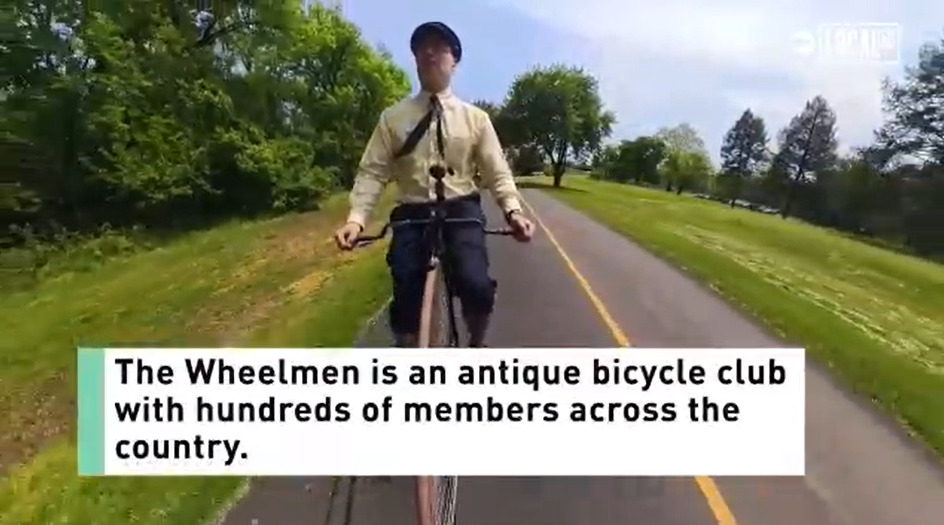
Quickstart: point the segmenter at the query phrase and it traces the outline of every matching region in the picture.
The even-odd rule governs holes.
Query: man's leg
[[[429,253],[423,238],[423,231],[418,228],[405,227],[395,230],[387,254],[387,260],[393,283],[393,298],[390,306],[389,317],[391,328],[394,334],[396,347],[415,347],[418,341],[419,321],[426,270]]]
[[[457,225],[450,228],[447,237],[451,259],[451,285],[455,290],[461,301],[463,316],[469,331],[469,347],[483,347],[494,305],[495,292],[497,283],[490,276],[485,233],[479,225]]]
[[[469,335],[469,347],[477,348],[484,347],[485,341],[490,320],[491,313],[481,313],[469,312],[463,314],[464,319],[468,327]]]

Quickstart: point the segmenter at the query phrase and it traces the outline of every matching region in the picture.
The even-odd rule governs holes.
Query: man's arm
[[[385,111],[380,117],[368,142],[359,164],[358,171],[349,198],[351,208],[347,221],[358,224],[364,230],[372,212],[390,177],[390,164],[393,155],[391,135],[387,120],[387,115]]]
[[[479,118],[479,137],[475,149],[477,162],[483,181],[493,195],[506,217],[512,212],[521,210],[518,191],[510,168],[506,159],[496,132],[488,114],[482,111]]]

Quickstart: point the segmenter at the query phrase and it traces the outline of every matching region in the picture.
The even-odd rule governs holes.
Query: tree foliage
[[[683,123],[673,127],[664,127],[657,131],[655,137],[661,140],[669,150],[691,153],[708,157],[704,142],[695,129],[689,123]]]
[[[837,161],[836,116],[823,97],[817,96],[806,103],[803,111],[791,119],[790,123],[780,132],[778,153],[772,158],[776,177],[780,178],[786,189],[781,209],[784,217],[788,215],[793,201],[800,186],[807,185],[815,180],[816,173],[834,167]]]
[[[762,118],[753,114],[750,109],[746,109],[732,127],[725,135],[721,149],[721,169],[719,175],[720,189],[729,200],[732,206],[740,195],[746,180],[758,175],[764,164],[768,159],[768,138],[765,124]]]
[[[919,53],[918,65],[907,69],[904,81],[899,84],[889,82],[885,84],[884,108],[889,118],[876,135],[877,142],[873,152],[879,152],[882,161],[888,161],[905,156],[940,165],[944,164],[944,38],[937,42],[923,46]]]
[[[667,191],[675,190],[677,194],[681,194],[685,189],[701,189],[705,188],[712,173],[712,167],[707,156],[694,152],[674,149],[669,149],[662,163],[659,167],[660,176]]]
[[[579,161],[592,155],[599,147],[603,139],[610,134],[615,117],[611,112],[604,110],[596,79],[580,68],[556,65],[544,68],[536,68],[517,77],[510,88],[502,111],[504,119],[502,127],[506,144],[510,146],[536,146],[552,166],[555,186],[559,186],[569,158]]]
[[[620,182],[627,182],[632,181],[638,184],[644,183],[654,185],[659,183],[659,167],[665,157],[667,150],[666,144],[656,137],[643,136],[632,140],[625,140],[616,145],[609,145],[599,151],[594,160],[593,168],[597,176],[604,179]]]
[[[63,229],[92,231],[106,223],[116,226],[138,224],[156,227],[184,226],[235,215],[311,207],[329,191],[350,184],[358,158],[381,109],[409,92],[407,76],[386,56],[364,43],[357,28],[334,11],[315,4],[304,10],[299,2],[283,0],[213,2],[209,11],[188,11],[184,3],[147,0],[98,4],[95,9],[77,1],[21,0],[3,13],[2,31],[10,36],[2,51],[6,76],[0,97],[0,155],[3,159],[4,188],[0,218],[9,245],[36,235],[50,235]]]
[[[665,144],[665,155],[658,169],[659,178],[667,191],[676,189],[679,194],[686,188],[705,188],[712,173],[711,162],[702,139],[694,128],[686,122],[673,127],[662,128],[656,133],[655,137]]]

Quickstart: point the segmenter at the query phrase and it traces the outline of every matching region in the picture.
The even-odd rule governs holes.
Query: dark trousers
[[[446,253],[441,255],[449,270],[450,286],[454,294],[459,297],[463,312],[467,314],[491,314],[497,283],[490,277],[488,256],[483,228],[486,221],[478,194],[446,201],[446,213],[448,218],[476,218],[482,221],[482,225],[475,223],[446,223],[443,234]],[[391,272],[393,287],[393,298],[390,310],[390,322],[393,332],[399,334],[417,333],[419,329],[419,320],[428,265],[434,240],[427,234],[427,224],[398,226],[394,229],[386,260]],[[409,203],[396,206],[389,217],[391,222],[409,219],[418,220],[431,218],[432,203],[415,204]]]

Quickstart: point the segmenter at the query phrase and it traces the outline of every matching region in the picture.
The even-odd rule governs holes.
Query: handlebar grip
[[[509,228],[501,228],[499,229],[485,229],[485,234],[498,235],[513,235],[514,231]]]
[[[357,239],[354,243],[355,247],[360,246],[365,246],[370,244],[380,239],[380,236],[371,236],[367,237],[361,237]]]
[[[384,225],[380,232],[376,235],[370,236],[360,236],[356,239],[354,243],[354,247],[365,246],[372,243],[385,237],[388,231],[390,225],[389,223]]]

